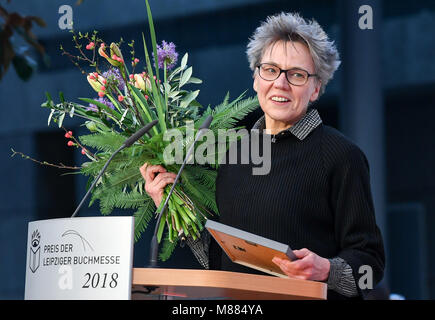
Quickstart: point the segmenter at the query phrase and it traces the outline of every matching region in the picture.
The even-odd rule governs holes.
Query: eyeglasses
[[[317,74],[311,74],[305,70],[297,68],[294,68],[286,70],[281,69],[274,65],[266,63],[262,63],[257,66],[259,70],[259,76],[263,79],[267,81],[274,81],[280,77],[281,73],[285,73],[286,78],[289,83],[296,86],[300,86],[305,85],[310,77],[317,77]]]

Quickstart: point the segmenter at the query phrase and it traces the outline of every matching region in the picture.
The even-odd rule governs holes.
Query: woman
[[[291,261],[276,258],[272,260],[290,277],[326,282],[328,286],[328,298],[362,298],[367,292],[358,286],[361,275],[359,271],[362,266],[369,266],[373,272],[373,286],[382,279],[385,261],[382,237],[376,224],[370,188],[368,163],[361,150],[336,130],[323,124],[317,111],[309,106],[321,96],[340,63],[337,50],[319,25],[314,21],[307,22],[297,14],[283,13],[270,17],[256,30],[248,45],[247,53],[250,66],[254,73],[253,87],[257,94],[260,106],[264,114],[253,127],[272,136],[271,157],[271,169],[268,175],[252,175],[252,164],[226,164],[220,166],[216,183],[216,199],[220,215],[220,222],[291,246],[299,260]],[[209,260],[211,267],[223,270],[253,273],[253,270],[233,263],[222,253],[214,241],[210,242],[209,254],[207,241],[189,242],[200,263]],[[162,166],[143,166],[141,171],[146,181],[146,190],[156,204],[160,203],[165,185],[174,181],[175,174],[167,172]]]

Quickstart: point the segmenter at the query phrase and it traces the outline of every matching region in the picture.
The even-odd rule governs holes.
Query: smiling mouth
[[[292,100],[286,99],[288,98],[274,96],[274,97],[271,98],[272,101],[279,102],[289,102]]]

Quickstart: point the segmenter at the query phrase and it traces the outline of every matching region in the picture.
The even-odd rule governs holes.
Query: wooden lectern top
[[[147,299],[146,294],[148,287],[157,287],[148,295],[156,295],[172,297],[195,299],[236,299],[257,300],[307,299],[322,300],[327,298],[327,284],[320,282],[295,279],[286,279],[273,276],[210,270],[182,269],[139,268],[133,268],[133,290],[132,299]]]

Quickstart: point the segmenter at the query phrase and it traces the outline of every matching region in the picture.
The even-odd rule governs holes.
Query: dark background
[[[193,65],[194,76],[203,80],[198,101],[204,105],[218,105],[229,90],[232,99],[247,89],[247,95],[253,95],[251,74],[245,54],[247,41],[255,29],[268,15],[283,11],[296,11],[306,18],[315,18],[336,42],[342,57],[342,65],[316,105],[324,123],[337,128],[350,137],[367,153],[371,169],[372,186],[377,210],[376,214],[387,248],[387,274],[381,288],[387,293],[397,293],[408,299],[433,299],[435,295],[435,234],[431,232],[435,222],[435,157],[433,120],[435,116],[435,1],[380,0],[376,1],[314,0],[300,1],[196,0],[150,0],[158,39],[175,42],[180,56],[189,51],[189,65]],[[101,1],[85,0],[80,6],[74,1],[0,1],[7,10],[41,17],[48,23],[46,28],[32,28],[50,58],[50,66],[43,66],[40,56],[33,54],[40,67],[27,83],[19,79],[12,68],[0,82],[0,176],[2,180],[0,192],[0,299],[22,299],[24,295],[27,230],[28,221],[70,216],[85,192],[86,179],[77,175],[63,175],[65,171],[42,166],[18,156],[11,158],[11,148],[47,162],[80,165],[83,155],[67,147],[63,131],[54,126],[47,127],[48,110],[39,106],[45,99],[44,92],[48,90],[54,97],[62,90],[67,100],[77,101],[77,97],[93,97],[94,93],[83,76],[59,50],[59,45],[71,46],[71,33],[60,29],[58,8],[65,3],[73,7],[75,30],[84,32],[98,29],[107,43],[123,38],[126,42],[135,39],[138,58],[142,57],[141,32],[148,33],[145,0]],[[168,267],[201,268],[186,246],[177,250],[172,259],[163,265]],[[375,12],[374,30],[358,30],[358,6],[370,4]],[[147,263],[149,230],[134,247],[134,267],[142,267]],[[64,124],[77,135],[84,131],[76,120],[67,118]],[[80,216],[99,216],[98,205],[81,211]],[[261,114],[259,109],[242,122],[249,128]],[[126,211],[113,213],[117,215],[132,214]]]

